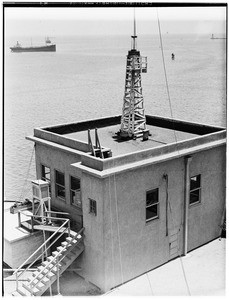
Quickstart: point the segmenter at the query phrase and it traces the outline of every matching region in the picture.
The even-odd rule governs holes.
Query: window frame
[[[160,219],[160,204],[159,197],[160,199],[159,194],[159,188],[152,188],[154,189],[147,190],[145,194],[145,220],[146,224],[147,224],[152,221]],[[153,191],[157,191],[157,202],[147,206],[147,194],[151,193],[149,192],[155,192]],[[157,206],[157,216],[147,219],[147,209],[148,207],[152,207],[153,206]]]
[[[81,190],[81,179],[75,176],[69,175],[69,182],[70,198],[70,202],[72,206],[73,204],[73,206],[78,208],[82,210],[82,205]],[[72,200],[72,193],[75,193],[77,191],[80,193],[80,200],[81,204],[79,205],[75,204]],[[74,190],[72,189],[71,184],[71,178],[73,178],[79,180],[79,182],[80,188],[78,190]]]
[[[42,163],[41,164],[41,179],[45,181],[48,181],[50,184],[51,180],[51,168],[46,165]],[[49,176],[50,178],[43,177],[43,167],[46,168],[50,169],[49,170],[49,173],[44,173],[46,174],[44,175],[49,174]]]
[[[41,164],[41,177],[40,175],[41,180],[43,180],[49,183],[49,197],[51,197],[51,169],[49,166],[45,165],[42,163]],[[47,178],[42,176],[43,174],[43,168],[44,166],[44,171],[45,175],[48,174],[48,173],[45,173],[45,168],[48,168],[49,170],[49,176],[50,178]]]
[[[190,176],[190,181],[189,196],[189,206],[193,206],[196,205],[201,204],[201,191],[202,187],[201,186],[201,174],[196,174],[198,175]],[[199,187],[195,188],[191,190],[191,179],[195,177],[197,177],[198,178],[199,176],[199,180],[200,184]],[[198,191],[198,198],[199,200],[192,203],[191,202],[191,193],[196,191],[197,191]]]
[[[95,215],[93,216],[97,216],[97,204],[96,200],[89,198],[88,197],[89,201],[89,213]]]
[[[62,172],[56,169],[55,170],[55,196],[63,201],[66,201],[66,194],[65,179],[65,173]],[[63,174],[64,176],[64,186],[58,183],[57,183],[56,179],[57,181],[57,172]],[[58,196],[57,190],[58,192],[57,186],[64,188],[64,192],[65,196],[63,197],[59,195]]]

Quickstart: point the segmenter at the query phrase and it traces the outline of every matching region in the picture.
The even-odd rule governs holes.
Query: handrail
[[[45,265],[45,269],[47,269],[49,265],[53,264],[53,266],[52,268],[56,267],[58,268],[59,263],[66,257],[64,256],[58,260],[58,258],[65,250],[71,243],[74,240],[84,231],[84,228],[81,228],[79,232],[74,236],[71,239],[65,246],[61,246],[64,248],[57,253],[59,254],[55,256],[48,262],[49,263]],[[38,278],[42,273],[45,270],[43,269],[38,272],[38,273],[33,279],[33,280],[29,282],[30,287],[31,287],[33,282],[37,279],[38,279],[37,283],[32,286],[34,287],[38,286],[36,285],[41,281]],[[78,241],[79,242],[81,242],[82,237],[82,235]],[[69,249],[66,254],[70,252],[73,249]],[[43,274],[42,278],[46,276],[46,274]],[[76,246],[76,245],[77,244],[73,245]],[[55,261],[57,262],[54,262]]]
[[[54,235],[60,231],[60,229],[64,227],[64,225],[70,220],[66,220],[51,236],[37,249],[34,253],[30,255],[30,257],[26,259],[26,261],[21,264],[20,267],[18,267],[17,271],[14,272],[13,275],[18,271],[38,252],[39,252],[46,243],[51,240],[51,237],[52,239]],[[35,262],[34,260],[33,264]]]
[[[48,211],[44,211],[44,213],[52,213],[66,215],[71,215],[69,213],[65,212],[49,211],[47,210]]]
[[[43,243],[34,253],[30,255],[30,257],[26,259],[27,260],[23,262],[23,265],[22,263],[13,274],[13,275],[16,274],[16,287],[18,290],[18,280],[20,276],[21,276],[43,255],[44,251],[42,250],[45,245],[58,233],[59,233],[62,228],[64,227],[65,229],[60,236],[55,239],[46,249],[46,250],[50,248],[53,244],[55,242],[68,230],[68,234],[70,235],[70,221],[69,219],[54,217],[47,217],[47,218],[59,220],[63,220],[64,221],[62,225]],[[41,250],[43,252],[31,262],[27,268],[23,269],[23,271],[21,270],[24,265],[33,257]],[[37,215],[32,215],[31,218],[35,218],[42,217]],[[68,224],[67,228],[63,226],[67,225],[65,224]],[[19,275],[17,273],[21,271],[22,271]]]

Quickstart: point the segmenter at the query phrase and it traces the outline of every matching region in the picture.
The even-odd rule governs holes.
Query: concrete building
[[[172,259],[219,237],[225,209],[226,130],[222,128],[146,115],[146,125],[151,134],[147,140],[140,139],[118,140],[115,134],[120,127],[121,116],[117,116],[81,122],[47,127],[34,130],[34,136],[27,138],[35,143],[36,166],[37,178],[50,181],[51,190],[51,204],[53,209],[69,212],[73,227],[78,229],[84,226],[84,251],[77,260],[77,266],[82,268],[80,275],[97,286],[104,292],[138,276]],[[98,129],[96,136],[100,140],[99,150],[88,134],[88,129],[92,131]],[[91,148],[94,143],[94,152],[110,154],[105,158],[94,156]]]
[[[136,48],[136,25],[134,19],[134,33],[132,37],[132,47],[127,56],[124,99],[122,115],[99,119],[34,129],[34,136],[26,137],[35,143],[36,171],[38,180],[33,183],[47,185],[45,181],[49,182],[51,196],[47,197],[52,211],[67,212],[71,220],[71,228],[74,232],[74,242],[69,236],[56,253],[43,262],[44,268],[34,277],[38,280],[40,275],[45,276],[55,271],[54,267],[47,269],[51,261],[59,271],[58,259],[63,256],[68,246],[74,246],[78,239],[82,243],[80,248],[71,250],[75,255],[68,265],[74,260],[76,265],[81,268],[80,275],[105,292],[159,266],[180,255],[185,255],[190,251],[220,236],[225,213],[226,132],[224,128],[198,124],[155,116],[145,115],[141,81],[141,74],[147,72],[147,59],[140,56],[140,52]],[[25,289],[34,295],[41,295],[50,282],[47,277],[45,282],[34,283],[34,278]],[[40,218],[45,221],[34,229],[53,231],[52,223],[48,228],[44,214],[36,215],[33,209],[32,218]],[[94,142],[91,135],[95,131]],[[37,196],[40,202],[45,200]],[[43,196],[41,189],[38,194]]]

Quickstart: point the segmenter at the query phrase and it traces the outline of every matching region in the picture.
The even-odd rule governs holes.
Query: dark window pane
[[[80,180],[77,178],[71,177],[71,190],[76,190],[80,189]]]
[[[147,192],[146,197],[146,206],[148,206],[154,204],[158,202],[158,189],[155,189],[155,190]]]
[[[45,167],[46,166],[42,165],[42,177],[46,178],[45,177]]]
[[[200,188],[200,175],[192,177],[191,176],[190,183],[190,190],[197,189],[195,188]]]
[[[91,199],[89,199],[90,202],[89,203],[90,209],[89,207],[89,212],[95,214],[96,216],[97,212],[96,201]]]
[[[57,185],[56,186],[57,196],[63,198],[65,198],[65,188],[61,186]]]
[[[65,184],[64,174],[60,172],[56,171],[56,183],[60,184],[60,185],[64,186]]]
[[[147,208],[146,209],[146,220],[153,218],[159,217],[158,216],[158,206],[157,204],[152,206],[151,206]]]
[[[81,196],[80,191],[71,191],[73,190],[70,191],[71,203],[79,207],[80,208],[82,207]]]
[[[198,189],[199,190],[191,191],[190,194],[190,204],[196,203],[200,202],[200,190]]]

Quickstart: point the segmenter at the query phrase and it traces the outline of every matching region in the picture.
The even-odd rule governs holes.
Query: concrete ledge
[[[102,127],[106,127],[120,123],[121,116],[115,116],[67,124],[58,125],[34,130],[34,137],[27,137],[27,139],[70,153],[80,155],[81,165],[101,172],[105,170],[110,169],[124,165],[141,162],[152,158],[153,157],[158,160],[160,156],[163,157],[173,157],[172,153],[190,153],[190,149],[197,148],[205,149],[206,148],[205,144],[215,143],[226,138],[226,131],[224,128],[211,126],[166,118],[146,115],[147,124],[173,130],[186,132],[198,135],[197,137],[187,139],[159,146],[153,147],[149,144],[149,148],[132,152],[127,154],[123,154],[104,159],[98,157],[94,157],[89,154],[89,145],[85,142],[76,139],[63,136],[63,134],[71,133],[84,130]]]
[[[152,157],[159,157],[165,155],[171,155],[174,151],[174,153],[185,152],[189,153],[190,149],[197,147],[197,150],[199,147],[206,148],[205,144],[208,144],[212,142],[217,144],[217,141],[221,140],[226,138],[226,130],[221,130],[223,131],[208,134],[204,136],[202,136],[179,142],[148,149],[146,150],[136,151],[136,152],[124,155],[121,155],[103,160],[99,158],[82,156],[82,164],[88,167],[96,169],[100,171],[116,167],[127,164],[145,160]],[[102,164],[95,164],[95,160],[102,162]],[[225,142],[226,144],[226,139]]]
[[[62,136],[58,134],[41,129],[37,128],[35,129],[34,130],[34,137],[36,137],[52,142],[74,149],[84,152],[89,152],[90,150],[88,143],[86,143],[82,141],[75,140],[67,137]]]
[[[128,163],[101,171],[97,170],[81,164],[80,162],[72,164],[72,166],[77,168],[81,170],[81,171],[92,175],[99,178],[105,178],[111,175],[120,173],[134,169],[147,166],[150,165],[159,163],[173,159],[186,156],[197,152],[203,151],[217,147],[221,146],[226,145],[226,139],[223,139],[223,140],[211,142],[207,144],[202,145],[169,153],[162,155],[160,155],[143,160],[135,161],[137,162]]]
[[[201,135],[223,130],[224,128],[220,127],[212,126],[190,122],[185,121],[176,119],[177,120],[156,116],[146,115],[146,123],[150,125],[182,131],[193,133]],[[116,116],[111,116],[98,119],[90,120],[86,120],[81,122],[73,123],[62,124],[51,126],[41,128],[42,130],[61,135],[80,131],[84,131],[88,129],[92,129],[110,126],[113,125],[120,124],[121,120],[121,114]]]

